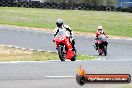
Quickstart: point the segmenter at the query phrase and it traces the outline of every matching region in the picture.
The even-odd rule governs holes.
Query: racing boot
[[[96,44],[93,45],[96,51],[98,50],[98,48]]]
[[[77,51],[74,44],[73,46],[72,44],[72,48],[74,49],[72,49],[75,53],[75,57],[77,52]]]

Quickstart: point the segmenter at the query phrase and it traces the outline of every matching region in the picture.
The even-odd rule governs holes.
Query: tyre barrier
[[[21,1],[15,2],[13,1],[15,0],[0,0],[0,6],[3,7],[18,7],[33,8],[42,8],[55,9],[70,10],[90,10],[105,11],[117,11],[128,12],[132,12],[132,8],[131,7],[129,8],[125,8],[119,7],[115,9],[115,7],[113,6],[95,6],[94,4],[82,3],[75,3],[71,4],[67,3],[59,3],[59,4],[54,2],[48,3],[50,2],[46,2],[42,3],[39,1],[23,2],[19,2]]]
[[[119,7],[115,9],[116,11],[123,12],[128,12],[132,13],[132,7],[126,8]]]
[[[13,0],[1,0],[0,2],[0,6],[6,7],[4,6],[6,6],[10,7],[13,6]]]
[[[40,3],[40,1],[25,2],[13,2],[13,0],[1,0],[0,2],[0,6],[5,7],[18,7],[33,8],[42,8],[57,9],[64,9],[69,10],[67,9],[72,10],[92,10],[94,8],[95,10],[95,7],[93,7],[89,4],[83,3],[80,4],[76,3],[72,4],[64,3],[59,3],[59,4],[54,2],[50,3],[48,2]]]
[[[113,6],[98,6],[97,9],[99,11],[115,11],[115,7]]]
[[[112,10],[111,7],[106,7],[106,11],[111,11]]]

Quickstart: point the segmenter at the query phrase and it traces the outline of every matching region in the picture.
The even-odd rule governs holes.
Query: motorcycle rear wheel
[[[102,53],[99,53],[99,55],[102,55]]]
[[[74,61],[76,60],[75,56],[69,60]]]

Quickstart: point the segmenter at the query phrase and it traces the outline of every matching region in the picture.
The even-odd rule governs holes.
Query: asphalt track
[[[7,45],[11,45],[23,48],[31,49],[42,50],[51,51],[55,51],[56,53],[55,44],[52,42],[53,38],[53,33],[44,31],[40,31],[30,30],[19,28],[8,27],[4,26],[0,26],[0,44]],[[105,60],[128,60],[132,61],[131,56],[132,58],[132,39],[109,39],[108,51],[108,55],[106,56],[102,56],[99,58],[105,58]],[[76,46],[78,53],[84,54],[86,55],[90,55],[99,57],[98,54],[93,47],[94,41],[94,37],[88,36],[83,36],[75,35],[76,42]]]
[[[108,54],[108,56],[104,57],[106,56],[99,57],[93,47],[94,39],[94,37],[86,36],[82,36],[76,35],[75,40],[76,38],[76,45],[78,53],[89,55],[97,56],[99,58],[104,58],[103,60],[91,61],[64,62],[56,61],[36,62],[13,62],[8,63],[6,62],[0,63],[0,88],[61,88],[80,88],[80,87],[76,82],[75,77],[76,73],[76,69],[79,65],[83,65],[83,66],[89,74],[93,73],[106,73],[104,74],[111,73],[115,73],[113,74],[120,73],[126,73],[132,75],[132,69],[131,71],[132,63],[132,58],[131,60],[132,54],[132,40],[130,39],[109,39]],[[41,31],[27,30],[19,28],[8,27],[4,26],[0,26],[0,44],[5,45],[13,45],[18,47],[32,49],[41,50],[56,51],[54,43],[52,43],[53,33]],[[89,84],[82,86],[85,88],[116,88],[120,86],[124,86],[128,84],[125,84],[97,84]]]
[[[101,73],[108,74],[106,73],[121,74],[131,74],[132,76],[132,70],[129,68],[132,67],[132,62],[128,61],[86,61],[78,62],[80,61],[72,62],[48,61],[46,62],[22,62],[4,63],[0,63],[0,88],[81,88],[81,86],[77,84],[75,78],[77,66],[81,65],[86,69],[87,73],[91,74],[94,73],[103,74]],[[87,84],[82,87],[87,88],[121,88],[118,86],[123,86],[128,85],[130,84]]]

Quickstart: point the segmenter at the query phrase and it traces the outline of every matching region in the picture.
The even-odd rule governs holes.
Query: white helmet
[[[57,27],[61,27],[63,23],[63,20],[61,19],[57,19],[56,23]]]
[[[98,29],[103,29],[103,27],[102,26],[98,26]]]

